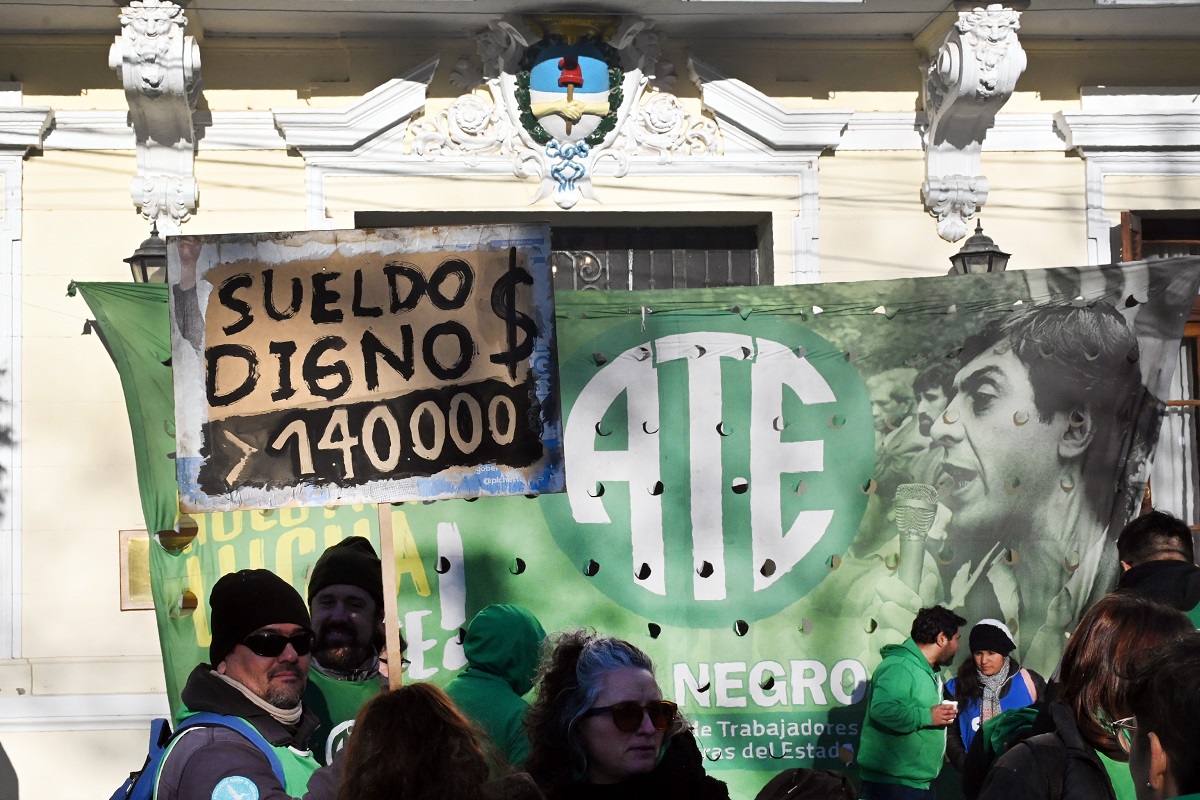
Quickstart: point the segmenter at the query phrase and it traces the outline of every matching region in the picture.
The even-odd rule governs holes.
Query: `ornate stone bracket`
[[[988,184],[980,169],[980,154],[985,135],[994,123],[997,113],[1014,91],[1016,82],[1026,65],[1026,57],[1017,37],[1020,13],[997,3],[961,13],[927,69],[923,88],[928,124],[925,138],[926,172],[922,193],[926,210],[937,219],[938,235],[951,243],[966,236],[969,221],[987,201]]]
[[[121,34],[109,49],[109,65],[122,79],[137,143],[138,173],[131,183],[131,197],[143,216],[158,223],[164,232],[175,232],[197,207],[198,188],[194,175],[195,136],[193,126],[193,114],[201,86],[199,49],[193,37],[184,35],[187,21],[181,6],[168,0],[133,0],[120,11]]]
[[[452,82],[467,91],[439,115],[412,124],[413,152],[430,161],[465,160],[473,166],[488,156],[509,156],[515,176],[539,178],[540,186],[533,203],[549,195],[560,208],[573,208],[581,198],[595,199],[591,180],[598,164],[608,159],[616,176],[627,174],[631,157],[652,157],[660,164],[670,164],[675,158],[716,154],[719,136],[715,122],[689,112],[677,97],[666,91],[677,79],[673,67],[659,62],[660,44],[651,22],[636,18],[575,17],[561,16],[532,21],[514,18],[497,19],[476,36],[479,64],[462,58],[451,75]],[[549,33],[572,42],[572,37],[604,31],[603,45],[620,66],[611,71],[619,76],[597,111],[593,106],[583,112],[603,120],[592,135],[565,139],[543,130],[528,104],[528,72],[520,75],[523,56]]]

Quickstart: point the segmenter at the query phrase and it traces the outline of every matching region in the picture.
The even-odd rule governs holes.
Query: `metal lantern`
[[[977,225],[974,235],[968,238],[959,252],[950,258],[953,266],[948,274],[977,274],[1003,272],[1011,255],[1000,250],[991,238],[983,233],[981,221],[977,221]]]
[[[166,246],[165,242],[158,234],[156,220],[152,226],[151,236],[143,241],[130,257],[123,259],[130,267],[134,282],[143,283],[165,283],[167,279],[166,270],[167,261]]]

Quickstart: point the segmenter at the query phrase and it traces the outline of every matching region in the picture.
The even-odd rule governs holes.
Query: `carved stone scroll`
[[[184,35],[187,21],[181,6],[167,0],[132,0],[119,14],[122,31],[109,50],[109,66],[117,72],[123,83],[137,143],[138,173],[131,183],[131,195],[134,203],[148,219],[158,221],[165,231],[176,231],[197,207],[198,189],[194,175],[195,136],[192,118],[201,86],[199,49],[193,37]]]
[[[921,190],[926,210],[937,219],[938,236],[950,242],[961,240],[968,231],[968,222],[987,201],[988,183],[980,168],[980,153],[987,130],[993,126],[997,113],[1014,91],[1016,82],[1026,65],[1026,57],[1017,37],[1020,12],[999,4],[961,12],[926,72],[923,89],[928,125],[925,138],[926,177]]]

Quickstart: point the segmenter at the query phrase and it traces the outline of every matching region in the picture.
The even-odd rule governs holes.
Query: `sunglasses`
[[[274,658],[282,654],[286,648],[290,644],[298,656],[303,656],[309,654],[312,648],[314,640],[314,632],[307,630],[302,630],[290,636],[270,632],[256,633],[246,637],[240,642],[255,654],[261,657]]]
[[[669,701],[662,700],[641,704],[631,701],[622,702],[606,706],[592,707],[583,716],[593,716],[605,713],[609,713],[616,728],[620,731],[628,733],[636,732],[641,726],[644,715],[648,715],[653,728],[658,731],[665,731],[675,718],[678,712],[678,705]]]
[[[1116,737],[1118,743],[1124,752],[1128,754],[1130,751],[1133,737],[1137,730],[1137,724],[1136,717],[1132,716],[1116,720],[1109,725]]]

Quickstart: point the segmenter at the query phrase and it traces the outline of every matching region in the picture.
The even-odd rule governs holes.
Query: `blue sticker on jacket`
[[[259,800],[259,791],[257,785],[248,778],[240,776],[230,776],[220,781],[214,788],[210,800]]]

